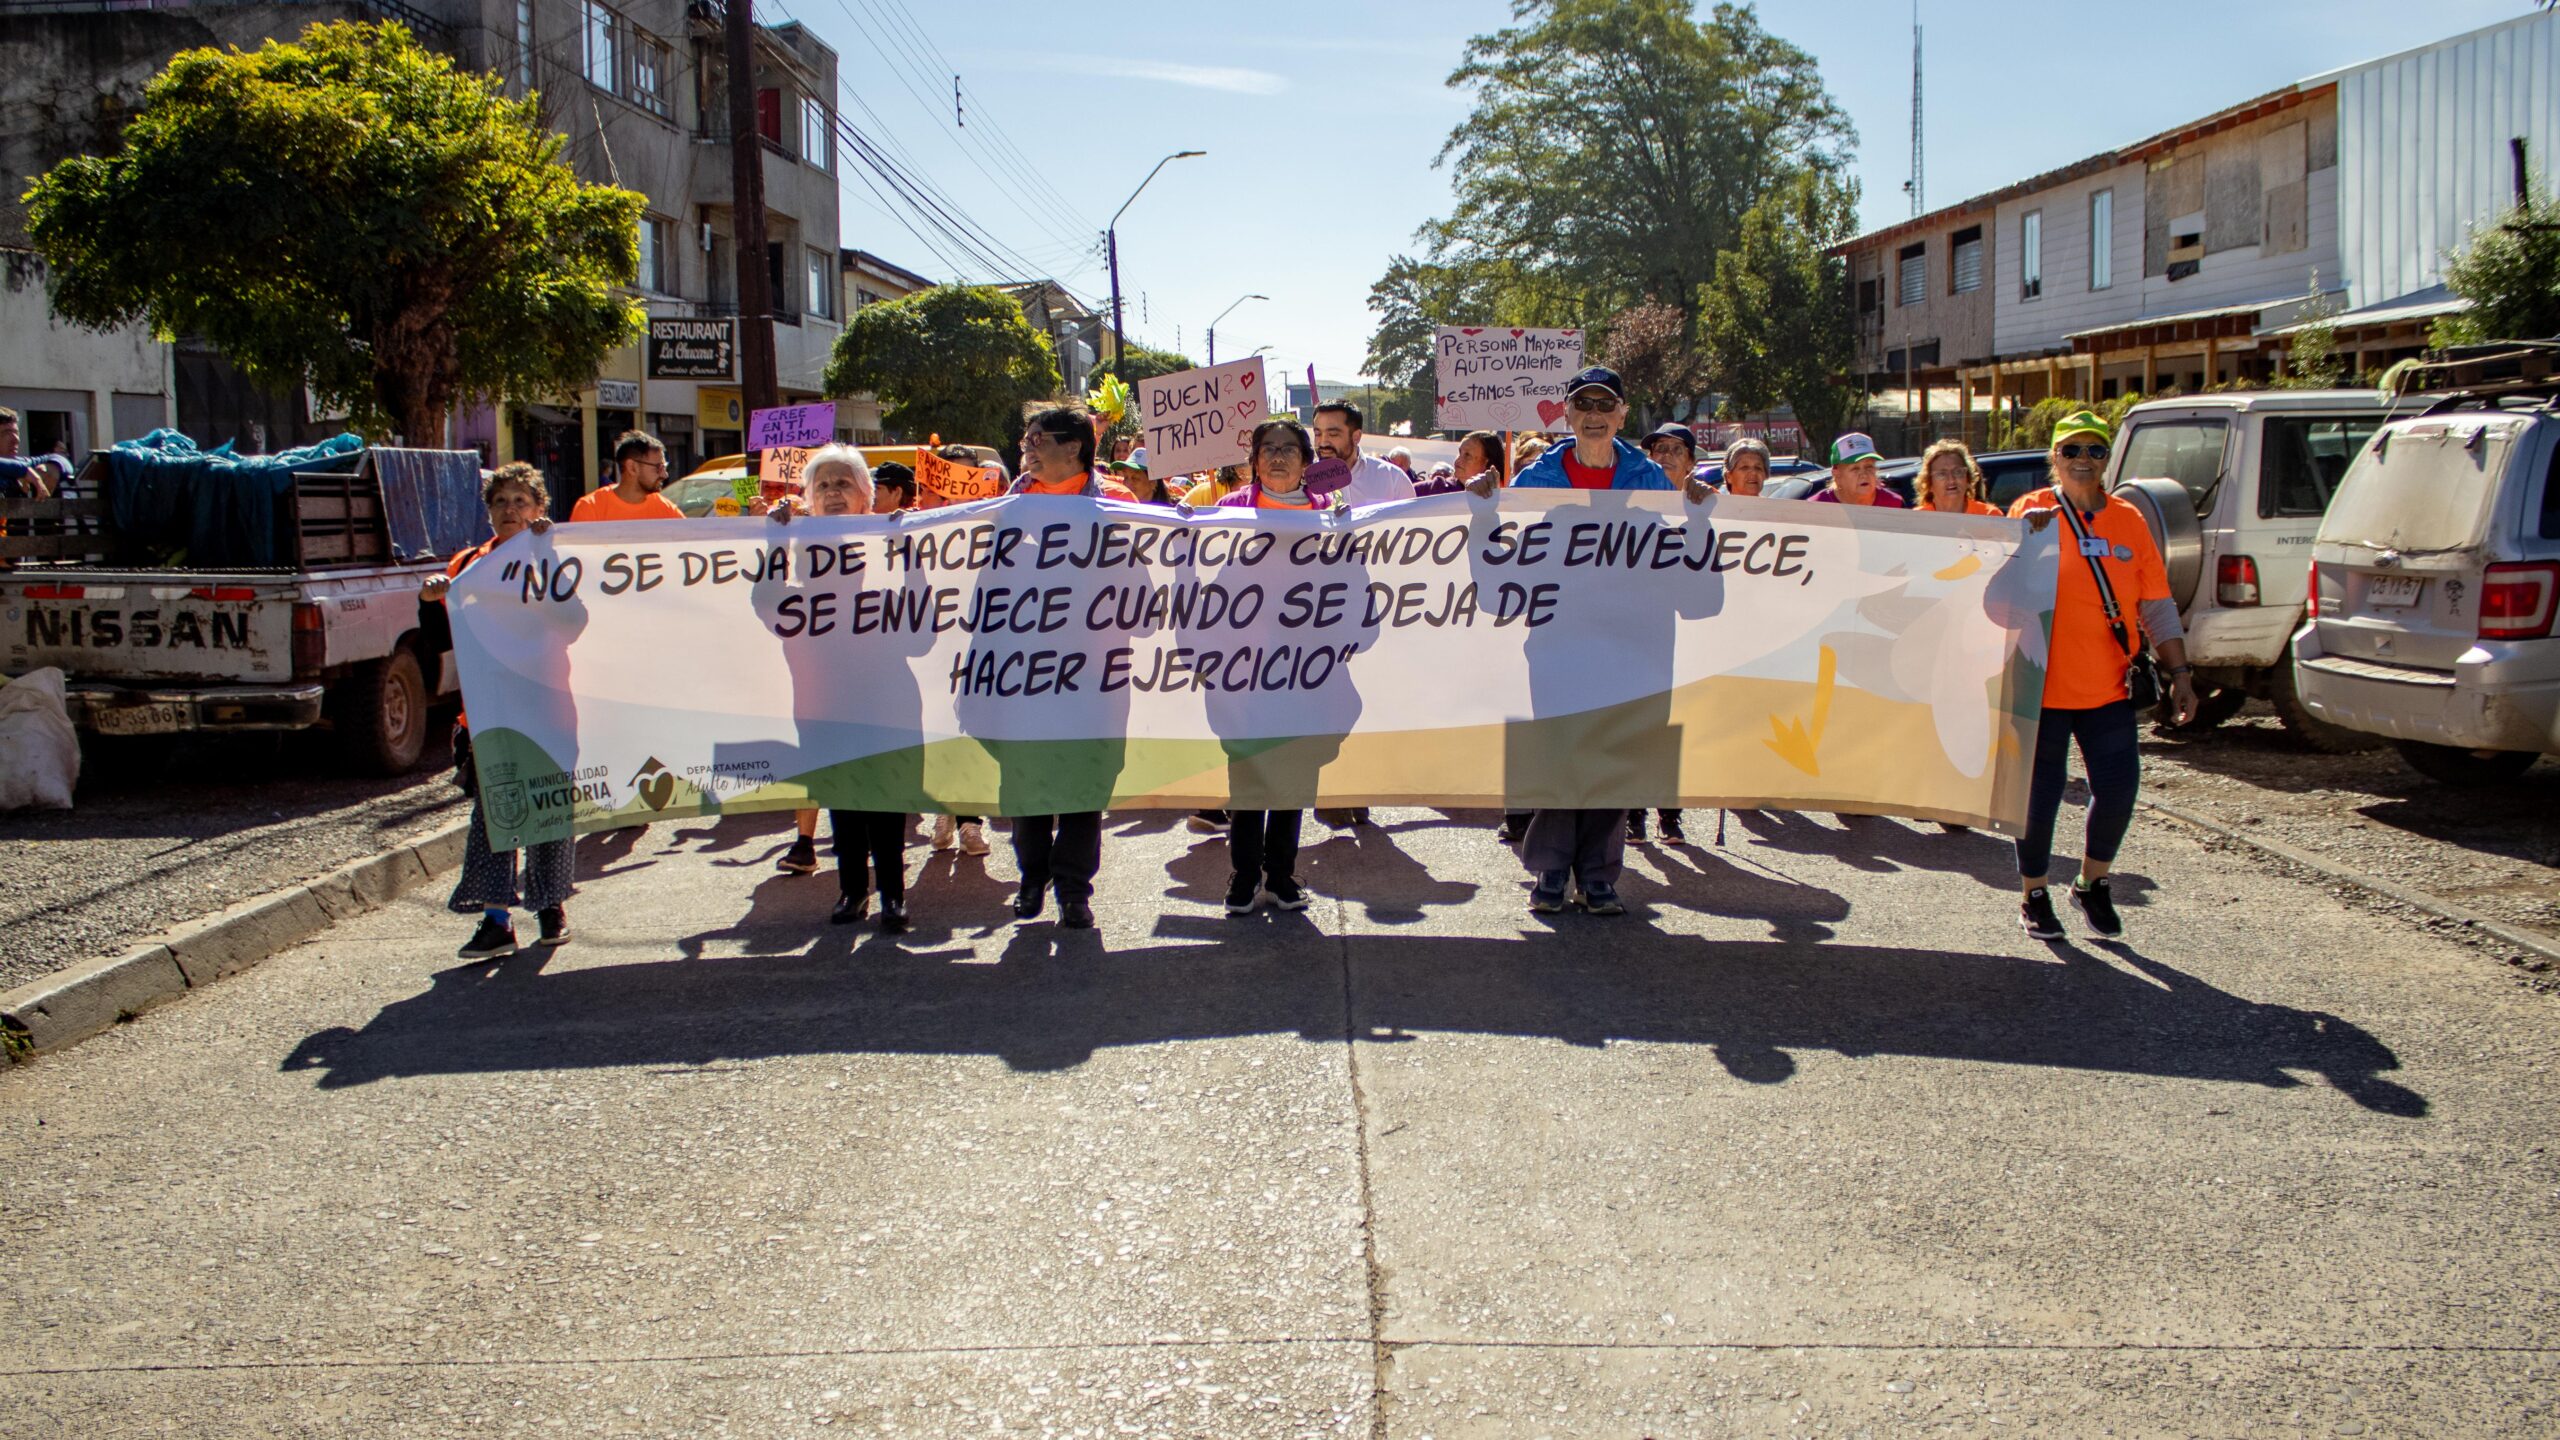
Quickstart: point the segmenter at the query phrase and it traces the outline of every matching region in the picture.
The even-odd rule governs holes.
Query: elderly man
[[[1360,448],[1364,422],[1359,408],[1345,401],[1318,405],[1314,413],[1313,434],[1320,457],[1341,462],[1350,468],[1350,476],[1331,492],[1342,496],[1345,506],[1356,507],[1414,498],[1415,490],[1410,474],[1388,461],[1365,455]]]

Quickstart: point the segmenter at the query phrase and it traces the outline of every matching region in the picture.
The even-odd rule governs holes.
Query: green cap
[[[2056,424],[2052,437],[2053,443],[2058,444],[2073,435],[2086,434],[2094,435],[2103,442],[2112,442],[2112,430],[2108,422],[2092,411],[2082,409],[2067,416]]]
[[[1866,433],[1852,431],[1836,438],[1829,452],[1829,463],[1835,467],[1865,459],[1876,458],[1878,454],[1875,444]]]

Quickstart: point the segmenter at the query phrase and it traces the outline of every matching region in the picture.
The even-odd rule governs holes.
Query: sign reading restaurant
[[[649,320],[647,372],[650,379],[736,379],[737,319],[653,318]]]

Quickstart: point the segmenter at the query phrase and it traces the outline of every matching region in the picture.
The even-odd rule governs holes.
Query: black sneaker
[[[1060,904],[1060,923],[1063,928],[1081,930],[1094,928],[1096,922],[1093,910],[1088,902],[1080,900],[1062,900]]]
[[[1293,878],[1278,877],[1267,880],[1264,889],[1278,909],[1285,911],[1302,911],[1308,908],[1309,899],[1306,893]]]
[[[869,908],[867,895],[841,894],[833,909],[830,919],[831,924],[841,925],[857,923],[867,916]]]
[[[777,863],[777,868],[788,873],[804,875],[814,873],[818,867],[813,837],[797,836],[788,851]]]
[[[906,904],[903,898],[893,899],[884,899],[881,904],[879,926],[881,932],[889,934],[905,933],[908,929],[910,921]]]
[[[1685,832],[1680,818],[1675,814],[1663,818],[1660,823],[1660,834],[1664,844],[1674,846],[1681,846],[1686,844]]]
[[[479,960],[503,957],[515,953],[518,948],[515,932],[510,924],[485,917],[470,939],[457,953],[463,960]]]
[[[1237,873],[1232,876],[1225,898],[1225,912],[1231,916],[1243,916],[1251,913],[1256,905],[1258,893],[1257,876],[1247,873]]]
[[[1018,891],[1013,901],[1013,912],[1018,919],[1031,919],[1041,914],[1045,904],[1046,885],[1026,886]]]
[[[2072,897],[2092,931],[2101,936],[2113,938],[2123,935],[2123,926],[2112,899],[2110,877],[2100,876],[2086,884],[2076,881],[2071,888]]]
[[[1626,841],[1630,844],[1644,844],[1648,842],[1647,824],[1642,812],[1630,811],[1626,823]]]
[[[564,907],[552,906],[538,912],[539,934],[538,945],[545,948],[552,948],[566,943],[571,938]]]
[[[1524,827],[1506,818],[1498,827],[1498,837],[1501,843],[1507,846],[1515,846],[1521,843]]]
[[[2026,893],[2020,911],[2020,923],[2029,937],[2043,940],[2061,939],[2065,934],[2051,902],[2049,887],[2040,886]]]

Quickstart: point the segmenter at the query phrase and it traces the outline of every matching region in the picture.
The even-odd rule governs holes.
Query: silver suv
[[[2390,739],[2415,769],[2446,784],[2491,784],[2517,776],[2544,754],[2560,754],[2560,642],[2554,624],[2560,587],[2560,382],[2497,384],[2443,398],[2425,413],[2385,425],[2350,468],[2320,527],[2314,547],[2312,615],[2291,642],[2303,703],[2321,721]]]

